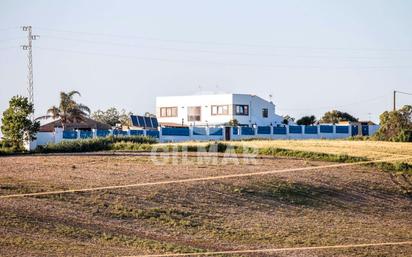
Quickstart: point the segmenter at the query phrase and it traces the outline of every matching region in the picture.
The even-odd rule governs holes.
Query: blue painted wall
[[[304,133],[307,134],[318,134],[318,130],[317,126],[305,126],[304,129]]]
[[[348,134],[349,132],[349,126],[336,126],[336,133],[344,134]]]
[[[116,136],[127,136],[128,134],[128,132],[127,131],[117,130],[113,130],[113,135]]]
[[[362,125],[362,135],[365,136],[369,136],[369,126],[367,125]]]
[[[232,134],[234,135],[238,135],[239,131],[238,127],[232,127]]]
[[[77,139],[77,131],[63,131],[63,139]]]
[[[273,134],[282,135],[286,135],[287,133],[287,128],[285,127],[273,127]]]
[[[96,132],[96,136],[99,137],[105,137],[109,135],[110,135],[110,131],[108,130],[97,130]]]
[[[188,136],[190,135],[189,128],[184,127],[180,128],[174,128],[164,127],[166,128],[161,128],[162,130],[162,135],[167,136]]]
[[[144,134],[143,130],[130,130],[130,135],[132,136],[143,135]]]
[[[271,134],[271,127],[269,126],[258,126],[257,129],[257,133],[260,134]]]
[[[333,133],[333,126],[331,125],[320,125],[320,133]]]
[[[152,137],[159,138],[159,131],[157,130],[147,130],[146,133],[146,135]]]
[[[249,127],[241,127],[241,135],[253,135],[255,134],[254,129],[255,128]]]
[[[193,127],[193,135],[206,135],[206,128],[202,127]]]
[[[222,136],[223,134],[223,129],[221,128],[209,128],[209,135],[216,136]]]
[[[292,134],[301,134],[302,132],[302,127],[300,126],[291,126],[293,125],[289,126],[289,133]]]
[[[93,132],[91,131],[82,131],[81,129],[80,134],[80,138],[84,139],[87,138],[92,138],[93,136]]]

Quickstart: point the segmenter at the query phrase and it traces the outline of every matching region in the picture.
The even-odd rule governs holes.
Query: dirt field
[[[294,150],[323,153],[334,154],[343,154],[358,157],[366,157],[370,159],[378,159],[408,156],[412,156],[412,144],[410,143],[377,141],[361,141],[339,140],[252,140],[248,141],[235,141],[227,142],[229,144],[260,148],[269,147],[273,147]],[[205,145],[208,143],[200,142],[186,142],[179,144],[198,145]],[[408,159],[407,162],[412,164],[412,159]]]
[[[412,240],[412,200],[398,192],[386,174],[366,167],[349,167],[290,172],[269,175],[190,183],[41,196],[0,199],[0,256],[116,256],[178,252],[191,252],[292,247],[387,242]],[[196,158],[173,158],[166,160],[130,154],[122,156],[91,155],[87,156],[60,155],[5,157],[0,158],[0,195],[125,184],[181,179],[323,165],[329,163],[280,158],[264,158],[255,160],[226,158],[204,158],[202,163]],[[301,251],[271,254],[270,256],[412,256],[412,245]],[[249,254],[241,256],[269,256],[262,254]]]

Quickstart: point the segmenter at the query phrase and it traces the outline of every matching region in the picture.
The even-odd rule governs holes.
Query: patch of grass
[[[322,203],[319,199],[332,193],[324,191],[320,188],[314,188],[310,186],[303,184],[280,180],[272,180],[256,184],[253,184],[247,187],[235,187],[231,189],[235,193],[241,194],[245,196],[251,196],[264,198],[282,202],[286,204],[306,206],[316,206]]]
[[[133,247],[139,249],[143,249],[151,252],[156,251],[172,253],[199,252],[205,252],[205,250],[203,249],[172,243],[170,243],[163,241],[162,242],[154,240],[147,239],[143,239],[135,236],[117,235],[109,233],[103,233],[100,237],[100,241],[104,243],[108,243],[116,245],[123,245],[129,247]]]
[[[94,233],[86,229],[81,228],[62,224],[58,224],[55,226],[55,230],[57,233],[66,237],[79,238],[85,238],[90,239],[94,237],[95,236]]]
[[[155,139],[151,137],[141,136],[111,136],[103,138],[84,139],[72,140],[65,140],[59,143],[55,144],[49,144],[45,146],[41,146],[36,149],[36,152],[43,153],[49,153],[72,152],[88,152],[108,150],[113,150],[113,146],[117,148],[114,150],[120,150],[122,146],[125,147],[129,147],[132,145],[147,145],[156,143]]]
[[[233,152],[237,154],[247,154],[268,155],[277,157],[300,158],[317,161],[323,161],[345,163],[350,163],[368,161],[372,160],[368,158],[360,156],[353,156],[345,154],[336,154],[317,152],[298,150],[293,150],[284,148],[272,147],[248,147],[250,146],[228,144],[219,142],[209,143],[205,145],[171,145],[163,146],[164,151],[173,149],[176,151],[183,151],[183,150],[195,152],[205,150],[208,152],[218,152],[222,153],[227,152]],[[404,174],[412,174],[412,164],[408,162],[396,162],[392,163],[388,162],[382,162],[378,163],[371,163],[366,165],[390,172],[400,172]]]
[[[138,151],[147,152],[152,150],[152,146],[151,144],[141,143],[127,142],[121,141],[123,142],[117,142],[111,145],[111,150],[126,151]]]
[[[0,246],[6,247],[7,246],[11,246],[21,248],[32,248],[33,244],[34,245],[33,241],[21,236],[16,236],[14,237],[1,237],[0,240]]]
[[[227,151],[231,151],[238,154],[251,154],[268,155],[278,157],[284,157],[301,158],[320,161],[343,162],[354,162],[367,161],[368,159],[364,157],[357,157],[351,156],[344,154],[333,154],[313,152],[306,151],[292,150],[282,148],[270,147],[264,147],[260,148],[243,146],[227,144],[219,142],[210,143],[205,146],[187,145],[183,146],[179,144],[176,149],[182,151],[180,150],[185,149],[188,151],[193,151],[195,152],[204,149],[208,152],[218,152],[223,153]]]
[[[20,182],[16,182],[18,183],[2,183],[0,186],[0,192],[4,193],[5,194],[20,194],[36,192],[37,188],[37,185],[32,185],[20,184]]]
[[[364,157],[355,157],[343,154],[333,154],[323,153],[304,151],[284,149],[282,148],[266,147],[268,148],[262,148],[258,149],[259,154],[266,155],[285,157],[302,158],[306,159],[322,161],[341,162],[354,162],[367,161],[368,159]]]
[[[166,242],[163,240],[156,240],[138,237],[139,236],[120,234],[121,233],[104,232],[97,228],[95,229],[84,228],[78,225],[71,225],[64,223],[57,223],[53,224],[39,223],[31,217],[24,217],[11,213],[6,214],[2,212],[1,217],[0,225],[8,227],[24,228],[26,232],[30,231],[43,234],[56,238],[62,238],[78,239],[82,242],[88,241],[96,243],[105,244],[112,246],[120,246],[136,248],[141,251],[150,252],[203,252],[206,250],[198,248],[179,244],[180,243]],[[52,246],[54,250],[58,250],[67,249],[67,245],[50,245],[51,242],[44,238],[38,242],[33,241],[27,236],[16,236],[10,237],[0,237],[0,247],[14,247],[30,249],[50,250]]]
[[[111,215],[118,218],[133,218],[152,221],[156,222],[160,222],[169,226],[176,227],[176,226],[191,227],[197,227],[201,225],[199,221],[195,220],[192,213],[172,208],[172,209],[153,208],[145,210],[143,209],[136,209],[129,207],[127,207],[119,203],[111,205],[109,208]]]
[[[376,167],[387,172],[398,173],[412,175],[412,164],[405,162],[396,162],[392,163],[388,162],[381,162],[379,163],[375,163],[369,164],[369,166]]]

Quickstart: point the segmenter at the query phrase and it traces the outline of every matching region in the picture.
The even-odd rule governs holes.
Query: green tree
[[[131,120],[130,116],[134,114],[132,112],[128,112],[124,109],[122,109],[120,114],[119,121],[122,126],[126,126],[129,127],[133,124],[131,124]]]
[[[92,118],[100,122],[108,124],[112,126],[116,126],[116,124],[120,124],[123,126],[131,126],[130,115],[132,115],[132,113],[130,112],[126,112],[123,108],[120,113],[115,107],[111,107],[105,111],[99,110],[95,112],[92,114]]]
[[[63,130],[66,126],[66,124],[71,123],[83,121],[87,117],[88,117],[90,113],[90,109],[86,106],[77,102],[72,98],[76,95],[80,96],[80,93],[77,91],[71,91],[69,92],[60,92],[60,102],[58,107],[53,106],[47,110],[48,115],[40,117],[38,118],[47,118],[60,119],[62,124]]]
[[[96,120],[97,121],[113,126],[115,126],[118,122],[119,124],[120,115],[119,111],[116,108],[112,107],[106,110],[107,111],[98,110],[92,114],[92,118]]]
[[[290,121],[291,122],[294,122],[295,118],[292,117],[288,115],[287,115],[283,117],[284,119],[282,122],[283,124],[288,125]]]
[[[23,141],[28,140],[33,140],[38,130],[40,125],[38,121],[33,122],[28,118],[34,111],[33,104],[29,102],[27,97],[17,96],[13,96],[9,102],[9,107],[3,113],[2,124],[1,128],[3,135],[3,139],[5,143],[11,146],[17,150],[21,150],[23,147]]]
[[[329,111],[324,114],[320,121],[320,123],[338,123],[342,121],[357,122],[358,120],[358,119],[348,113],[335,110],[331,110],[333,111]]]
[[[394,111],[386,111],[380,115],[380,127],[378,131],[374,136],[376,139],[380,140],[391,141],[412,142],[412,105],[404,105],[401,109]]]
[[[298,120],[297,119],[297,124],[300,125],[313,125],[316,121],[316,117],[313,115],[309,116],[305,116]]]
[[[237,119],[233,119],[228,122],[224,124],[227,126],[231,126],[234,127],[239,126],[239,123]]]

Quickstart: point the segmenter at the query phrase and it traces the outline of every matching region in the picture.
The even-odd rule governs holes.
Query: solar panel
[[[153,127],[151,121],[150,117],[146,117],[145,115],[144,120],[147,128],[148,127]]]
[[[131,115],[131,119],[133,127],[134,126],[140,126],[138,121],[137,116],[133,115]]]
[[[156,117],[149,117],[136,115],[132,115],[130,116],[132,123],[132,125],[138,127],[157,128],[158,128],[159,124],[158,121]]]
[[[140,127],[146,127],[144,120],[144,117],[140,116],[137,116],[138,122]]]
[[[158,121],[156,117],[152,117],[151,119],[153,127],[156,128],[159,126]]]

